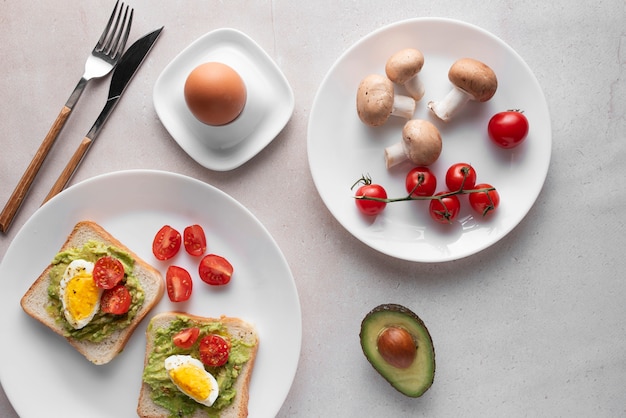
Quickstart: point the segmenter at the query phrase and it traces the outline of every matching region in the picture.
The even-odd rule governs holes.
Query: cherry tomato
[[[503,148],[508,149],[516,147],[524,141],[529,131],[529,124],[527,119],[521,111],[515,110],[510,110],[495,114],[490,120],[488,124],[488,134],[491,140],[497,145]]]
[[[469,202],[472,209],[484,216],[490,215],[499,205],[500,199],[499,194],[496,189],[485,192],[477,192],[469,194]],[[482,183],[475,186],[475,189],[487,189],[494,187],[489,184]]]
[[[122,284],[119,284],[111,289],[104,290],[101,299],[101,309],[103,312],[117,315],[121,315],[127,313],[131,305],[132,297],[126,286]]]
[[[413,197],[424,196],[432,196],[435,192],[437,184],[437,180],[436,177],[428,167],[416,167],[411,170],[408,173],[405,180],[406,191]]]
[[[450,223],[457,218],[460,210],[460,201],[456,195],[452,195],[437,199],[430,200],[429,211],[431,218],[440,223],[446,224]],[[438,196],[450,192],[439,192],[434,196]]]
[[[362,177],[353,187],[358,184],[362,184],[357,190],[355,197],[355,203],[360,212],[369,216],[377,215],[383,211],[387,203],[383,201],[364,199],[360,199],[357,197],[367,197],[381,199],[386,199],[387,195],[386,190],[380,185],[376,184],[372,184],[370,177]]]
[[[218,367],[226,364],[230,353],[231,345],[229,340],[215,334],[211,334],[204,337],[200,340],[199,349],[200,360],[206,365],[212,367]]]
[[[181,241],[182,241],[180,233],[169,225],[164,225],[157,233],[153,241],[152,251],[155,257],[159,260],[166,260],[175,256],[178,252],[181,246]]]
[[[192,279],[189,273],[184,268],[173,265],[168,267],[166,274],[166,286],[169,299],[173,302],[182,302],[188,300],[191,295],[193,287]]]
[[[92,273],[96,286],[103,289],[111,289],[121,282],[125,274],[123,265],[117,258],[110,256],[105,256],[98,259],[96,262]]]
[[[462,189],[467,190],[473,189],[477,178],[476,171],[470,164],[464,163],[453,164],[447,171],[445,181],[449,191],[457,191]]]
[[[211,285],[225,285],[229,282],[233,273],[233,266],[223,257],[213,254],[207,254],[201,261],[199,265],[199,277],[205,282]]]
[[[203,229],[200,225],[194,224],[185,228],[183,234],[183,238],[185,250],[192,256],[199,256],[203,255],[206,250],[206,239],[205,234]]]
[[[172,337],[172,340],[175,345],[180,348],[185,349],[191,348],[194,345],[198,338],[200,333],[200,329],[196,327],[190,327],[180,331]]]

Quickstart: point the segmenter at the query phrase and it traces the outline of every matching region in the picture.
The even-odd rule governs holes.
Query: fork
[[[90,79],[103,77],[110,73],[117,63],[124,50],[131,28],[134,10],[117,0],[107,24],[97,43],[86,61],[83,75],[60,112],[27,168],[0,215],[0,231],[6,232],[19,208],[23,202],[38,172],[60,132]]]

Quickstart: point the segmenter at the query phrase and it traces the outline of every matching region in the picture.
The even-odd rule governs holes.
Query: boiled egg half
[[[92,275],[94,263],[82,259],[78,259],[71,262],[64,271],[60,284],[60,297],[62,302],[63,312],[66,319],[74,329],[80,329],[87,325],[93,318],[100,308],[100,301],[102,290],[96,286],[95,282]]]
[[[206,371],[202,362],[188,355],[173,355],[166,358],[164,364],[169,377],[178,389],[197,402],[210,407],[215,401],[219,393],[219,389],[217,381],[210,373]]]

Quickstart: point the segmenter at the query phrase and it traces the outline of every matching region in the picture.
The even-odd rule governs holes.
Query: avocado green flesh
[[[429,332],[419,317],[409,310],[399,305],[388,304],[379,306],[370,312],[362,321],[360,337],[363,351],[367,359],[372,365],[392,386],[405,395],[412,397],[419,397],[433,384],[435,370],[435,352]],[[383,330],[393,326],[402,328],[408,331],[416,342],[417,348],[416,358],[408,368],[398,368],[387,363],[379,353],[377,343],[378,337]]]

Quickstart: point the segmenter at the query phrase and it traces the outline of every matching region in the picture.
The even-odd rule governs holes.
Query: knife
[[[119,101],[126,88],[150,51],[158,38],[163,28],[163,26],[139,39],[132,45],[128,49],[122,56],[115,69],[112,76],[108,97],[106,104],[93,125],[76,150],[59,177],[42,203],[43,204],[63,190],[73,175],[89,149],[97,137],[107,119]]]

